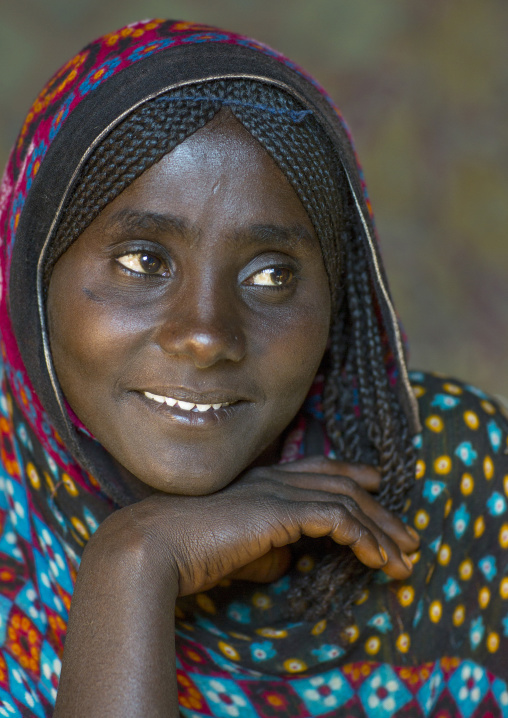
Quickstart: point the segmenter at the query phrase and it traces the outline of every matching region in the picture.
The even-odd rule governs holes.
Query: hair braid
[[[78,183],[65,210],[55,238],[52,243],[45,262],[44,279],[47,288],[54,265],[60,256],[99,214],[101,210],[115,198],[149,167],[159,161],[163,156],[212,119],[221,108],[220,101],[213,100],[190,103],[185,99],[180,99],[182,89],[169,96],[163,96],[141,106],[122,122],[97,146],[85,165]],[[207,93],[207,85],[194,86],[203,93]]]
[[[227,107],[268,152],[294,188],[312,223],[319,239],[329,280],[334,317],[330,331],[330,344],[326,358],[323,408],[327,431],[339,457],[354,463],[368,463],[379,467],[382,477],[378,499],[383,506],[397,512],[403,508],[405,495],[414,480],[415,456],[405,415],[388,381],[382,343],[363,241],[344,176],[331,141],[313,115],[305,111],[297,100],[278,88],[255,81],[239,79],[190,85],[147,102],[128,116],[96,147],[83,168],[47,257],[44,274],[47,287],[55,262],[99,213],[135,179],[177,145],[211,120],[222,107]],[[313,572],[294,579],[290,595],[293,614],[320,617],[333,610],[348,622],[352,603],[367,584],[372,572],[358,561],[349,549],[325,541],[324,555]]]
[[[399,513],[404,505],[405,496],[414,479],[415,455],[406,419],[389,384],[384,365],[383,349],[373,301],[364,248],[353,228],[342,236],[346,258],[345,286],[346,317],[332,327],[330,354],[332,366],[326,377],[325,392],[323,406],[328,433],[342,458],[354,462],[372,463],[379,467],[382,476],[381,485],[377,498],[384,507]],[[324,616],[332,609],[339,610],[345,624],[350,619],[350,608],[367,584],[372,572],[341,546],[330,545],[327,554],[312,574],[308,574],[294,582],[290,597],[294,613],[314,619]],[[352,399],[354,391],[358,392],[361,415],[357,416]]]

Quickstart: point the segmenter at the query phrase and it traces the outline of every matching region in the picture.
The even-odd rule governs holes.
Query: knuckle
[[[268,513],[275,514],[280,514],[282,510],[288,507],[290,500],[286,486],[272,479],[265,478],[256,485],[256,491],[249,501],[249,511],[254,510],[256,514],[263,515]]]
[[[346,495],[341,495],[340,499],[342,506],[351,514],[358,512],[359,507],[356,501],[350,496]]]
[[[352,545],[357,545],[358,543],[366,538],[371,538],[372,534],[368,528],[361,524],[355,523],[353,529],[353,536]]]
[[[307,505],[307,509],[304,514],[305,519],[311,521],[317,521],[323,525],[328,526],[332,532],[336,530],[340,527],[344,527],[352,518],[350,512],[346,509],[342,503],[316,502]]]
[[[342,486],[346,492],[350,495],[357,495],[359,487],[356,481],[349,477],[345,476],[341,478],[341,482]]]

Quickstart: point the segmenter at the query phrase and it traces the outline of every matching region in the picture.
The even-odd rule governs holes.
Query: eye
[[[269,267],[253,274],[245,282],[245,284],[258,286],[275,287],[284,287],[290,284],[294,276],[293,272],[291,269],[284,267]]]
[[[155,255],[147,252],[133,252],[117,257],[117,261],[124,267],[138,274],[148,275],[169,276],[169,269],[161,259]]]

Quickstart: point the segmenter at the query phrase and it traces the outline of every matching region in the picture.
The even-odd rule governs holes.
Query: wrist
[[[137,521],[133,516],[133,507],[128,507],[117,511],[106,519],[99,527],[86,546],[79,571],[78,578],[85,573],[91,573],[97,576],[104,575],[109,579],[114,576],[115,581],[128,581],[130,585],[137,582],[151,587],[154,592],[163,591],[167,601],[178,597],[179,580],[177,563],[173,554],[166,544],[163,548],[162,541],[158,541],[154,531],[142,521]]]

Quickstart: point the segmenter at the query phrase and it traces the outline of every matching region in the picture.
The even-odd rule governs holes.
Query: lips
[[[188,401],[169,396],[152,393],[153,392],[144,391],[143,393],[145,397],[159,404],[163,404],[164,403],[170,407],[176,407],[185,411],[190,411],[202,413],[212,410],[217,410],[237,402],[224,401],[218,402],[212,400],[210,403],[205,403],[201,397],[199,401]]]

